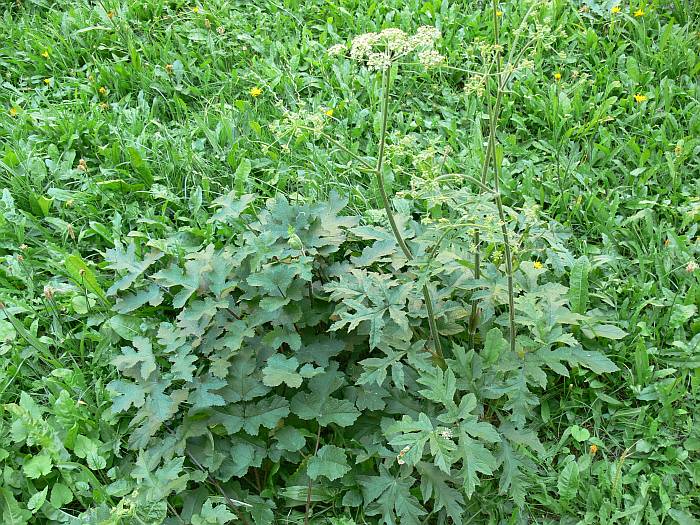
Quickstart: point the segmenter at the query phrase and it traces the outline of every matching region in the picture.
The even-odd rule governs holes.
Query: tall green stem
[[[391,68],[387,67],[384,71],[383,76],[383,97],[381,109],[381,128],[377,163],[375,175],[385,211],[391,227],[394,236],[398,244],[408,261],[413,261],[413,256],[402,235],[396,223],[389,198],[385,186],[383,174],[383,169],[388,121],[390,92],[390,80]],[[427,310],[428,320],[431,335],[435,349],[435,353],[440,360],[443,360],[443,354],[433,308],[433,301],[427,284],[423,286],[422,291]]]
[[[515,352],[517,334],[514,317],[514,294],[513,275],[512,256],[507,223],[504,211],[499,187],[500,175],[499,163],[496,153],[496,131],[498,114],[495,107],[493,118],[489,121],[491,149],[492,153],[494,170],[494,189],[495,199],[500,221],[505,253],[509,308],[509,327],[510,331],[509,338],[511,352]],[[501,77],[499,29],[497,0],[492,0],[492,10],[494,34],[496,70],[497,76],[497,103],[499,108],[503,90],[505,86]]]

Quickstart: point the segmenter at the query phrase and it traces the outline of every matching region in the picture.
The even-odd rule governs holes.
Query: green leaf
[[[141,320],[137,317],[118,314],[109,319],[108,324],[118,335],[124,339],[131,341],[142,333],[141,328]]]
[[[41,508],[46,500],[48,492],[48,485],[41,491],[36,493],[31,496],[27,503],[27,508],[32,511],[35,511]]]
[[[146,391],[143,386],[132,382],[120,380],[114,380],[107,385],[107,389],[114,395],[111,410],[114,414],[128,410],[132,406],[139,408],[143,406],[145,402]]]
[[[106,468],[106,460],[99,454],[98,443],[83,435],[79,435],[76,437],[73,451],[77,457],[87,460],[88,465],[91,470],[100,470]]]
[[[193,391],[190,393],[189,400],[192,404],[192,410],[197,410],[215,406],[222,406],[226,404],[225,398],[218,394],[211,391],[220,389],[226,386],[226,381],[213,377],[205,376],[197,378]]]
[[[50,455],[42,453],[33,457],[24,463],[22,469],[26,476],[31,479],[37,479],[50,473],[53,465]]]
[[[610,373],[619,371],[619,367],[607,357],[598,351],[583,349],[571,349],[571,351],[565,358],[569,363],[585,367],[597,374]]]
[[[15,498],[11,490],[0,485],[0,495],[3,497],[0,500],[0,515],[2,518],[3,525],[27,525],[28,521],[32,518],[32,512],[22,508]]]
[[[16,336],[16,332],[13,325],[10,321],[4,319],[0,319],[0,343],[5,343],[14,340]]]
[[[590,438],[590,433],[587,429],[577,426],[579,425],[575,425],[570,428],[572,437],[578,442],[582,443],[586,441]]]
[[[255,195],[247,194],[238,197],[237,191],[230,191],[227,195],[220,197],[213,201],[212,206],[220,209],[207,221],[210,223],[219,222],[230,223],[240,217],[240,216],[255,199]]]
[[[98,296],[104,301],[107,301],[107,295],[99,284],[95,275],[80,256],[81,255],[74,254],[66,257],[64,261],[64,267],[72,279],[77,283],[84,283],[89,290]]]
[[[394,478],[384,467],[380,465],[380,476],[359,476],[358,480],[362,491],[365,504],[365,513],[370,516],[381,515],[383,523],[390,525],[397,524],[400,520],[401,525],[419,525],[426,512],[415,497],[411,494],[410,489],[415,482],[414,478]]]
[[[135,336],[132,342],[134,347],[121,347],[122,355],[113,358],[112,362],[122,374],[142,381],[146,381],[152,373],[156,371],[157,367],[150,340],[141,336]]]
[[[295,452],[302,449],[305,446],[306,442],[304,435],[296,428],[289,426],[285,426],[275,432],[274,437],[279,448],[286,451]]]
[[[697,312],[697,306],[693,304],[683,305],[685,304],[675,303],[672,308],[669,320],[669,326],[674,329],[682,326],[692,318],[694,317]]]
[[[461,432],[459,438],[459,451],[461,455],[463,466],[461,472],[463,479],[463,488],[468,498],[471,498],[476,488],[480,483],[478,473],[490,476],[497,467],[497,462],[492,453],[488,450],[479,442],[468,436],[465,432]]]
[[[147,186],[151,186],[153,183],[153,178],[151,170],[147,163],[136,148],[130,146],[126,148],[130,158],[130,164],[139,175]]]
[[[588,277],[590,270],[590,263],[586,256],[581,256],[574,264],[571,270],[569,288],[569,299],[572,312],[583,314],[587,308],[589,288]]]
[[[344,384],[343,375],[337,372],[337,363],[335,363],[326,371],[310,379],[308,385],[312,392],[298,392],[291,400],[291,410],[303,420],[316,420],[322,427],[333,423],[344,427],[352,425],[360,414],[351,401],[330,397],[332,393]]]
[[[139,290],[133,293],[127,294],[117,299],[114,309],[117,313],[124,314],[132,312],[147,303],[153,306],[157,306],[161,304],[163,300],[163,294],[161,289],[156,283],[151,283],[148,288]]]
[[[136,254],[136,245],[132,240],[125,250],[119,242],[115,243],[115,248],[106,250],[105,255],[105,259],[107,263],[107,268],[126,273],[121,277],[107,290],[107,295],[115,295],[118,291],[128,289],[139,276],[143,274],[150,266],[162,257],[164,253],[156,250],[152,250],[141,259]]]
[[[245,189],[245,185],[252,168],[252,165],[249,159],[243,158],[239,164],[234,174],[234,183],[236,190],[238,194],[242,194]]]
[[[192,525],[225,525],[238,518],[235,514],[229,511],[225,503],[220,503],[215,506],[211,497],[204,504],[201,510],[197,515],[193,515],[191,519]]]
[[[263,369],[263,382],[266,386],[275,387],[284,383],[290,387],[297,388],[302,385],[303,377],[296,371],[299,365],[298,360],[294,357],[287,358],[278,353],[269,358],[267,362],[267,366]]]
[[[560,498],[566,501],[570,501],[577,495],[579,483],[579,468],[573,456],[569,456],[566,461],[568,461],[564,468],[560,473],[557,482],[557,486]]]
[[[668,515],[680,525],[700,525],[700,520],[694,518],[691,514],[684,510],[680,510],[672,508],[668,510]]]
[[[464,499],[461,493],[452,486],[453,481],[452,477],[444,473],[433,465],[423,462],[419,462],[416,467],[420,474],[421,492],[424,504],[434,498],[434,505],[433,510],[436,512],[444,509],[446,513],[451,519],[454,525],[461,525],[464,511]]]
[[[319,476],[323,476],[332,481],[340,478],[350,471],[344,450],[334,445],[325,445],[319,449],[317,453],[311,458],[308,464],[307,473],[311,479],[316,480]]]
[[[327,426],[332,423],[344,427],[352,425],[359,416],[359,412],[350,401],[330,397],[326,397],[318,393],[309,393],[300,392],[291,400],[291,410],[302,419],[307,420],[315,420],[322,426]]]
[[[481,353],[482,357],[487,364],[492,364],[498,361],[499,356],[506,350],[508,344],[499,328],[495,327],[487,332],[484,343],[484,348]]]
[[[64,484],[59,482],[60,483],[56,483],[52,486],[50,499],[51,505],[57,508],[60,508],[72,502],[74,497],[72,492],[69,487]]]
[[[608,324],[595,324],[591,325],[582,325],[581,329],[585,336],[589,338],[601,337],[602,338],[617,340],[621,339],[627,336],[627,333],[623,330],[616,326]]]
[[[502,466],[502,471],[499,483],[499,494],[503,495],[507,494],[511,496],[517,505],[521,507],[525,505],[525,494],[526,490],[523,473],[521,471],[523,464],[519,455],[514,452],[507,440],[501,440],[498,461]]]

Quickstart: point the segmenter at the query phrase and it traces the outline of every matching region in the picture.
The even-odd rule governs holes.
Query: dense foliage
[[[0,518],[3,524],[66,523],[73,525],[280,523],[356,524],[487,523],[697,523],[700,518],[700,326],[699,322],[700,139],[698,15],[688,3],[523,2],[519,5],[447,2],[250,2],[44,2],[37,0],[3,6],[1,62],[3,70],[0,168]]]

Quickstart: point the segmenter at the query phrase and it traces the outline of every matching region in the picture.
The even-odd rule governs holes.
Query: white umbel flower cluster
[[[388,28],[378,32],[371,32],[359,35],[352,40],[349,50],[349,57],[353,60],[361,63],[373,70],[384,70],[390,67],[392,63],[415,51],[419,62],[426,68],[438,66],[444,62],[444,57],[434,49],[435,43],[441,37],[440,32],[437,28],[430,26],[420,26],[414,35],[410,35],[398,28]],[[336,56],[343,54],[348,50],[344,44],[336,44],[327,50],[329,55]]]
[[[343,54],[346,52],[347,48],[345,44],[335,44],[328,49],[327,52],[329,56],[338,56]]]

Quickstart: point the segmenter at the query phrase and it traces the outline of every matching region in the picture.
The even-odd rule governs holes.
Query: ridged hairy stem
[[[387,67],[383,74],[383,97],[381,109],[381,128],[377,164],[375,174],[383,205],[394,236],[402,252],[409,261],[413,260],[413,256],[402,235],[396,223],[391,205],[384,182],[383,171],[388,120],[389,115],[390,81],[391,68]],[[444,358],[434,313],[432,297],[426,283],[422,289],[423,296],[427,311],[430,331],[435,349],[435,354],[441,362]]]

